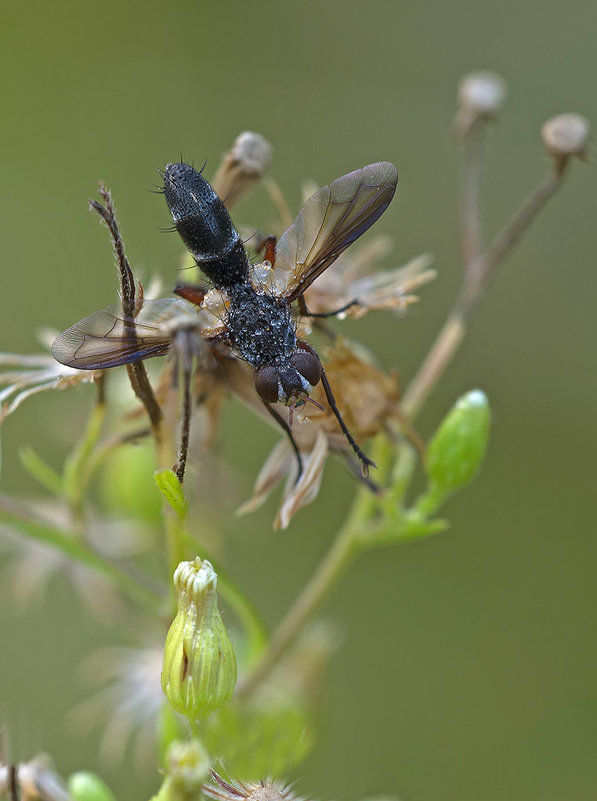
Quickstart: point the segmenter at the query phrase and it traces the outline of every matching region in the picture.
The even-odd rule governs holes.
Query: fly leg
[[[264,401],[264,405],[268,412],[276,421],[288,436],[296,458],[298,469],[296,482],[298,482],[303,472],[303,466],[301,456],[297,445],[292,433],[291,429],[286,420],[269,404]]]
[[[361,461],[363,476],[368,477],[369,471],[369,467],[376,467],[376,464],[368,458],[358,445],[345,423],[338,408],[328,379],[323,365],[321,365],[321,381],[329,405],[338,422],[343,433],[359,459]],[[318,358],[317,354],[313,348],[305,342],[298,340],[297,344],[299,348],[310,353]]]
[[[354,306],[360,305],[359,299],[354,299],[343,306],[333,311],[317,313],[310,312],[307,308],[303,294],[298,299],[299,310],[301,315],[306,317],[317,318],[337,317],[338,316]]]

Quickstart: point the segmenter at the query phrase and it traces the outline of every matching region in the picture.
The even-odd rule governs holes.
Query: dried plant
[[[100,185],[100,200],[89,204],[109,229],[120,277],[120,304],[102,314],[98,337],[114,336],[143,356],[170,354],[156,380],[151,380],[142,360],[121,359],[140,407],[118,408],[118,429],[106,411],[114,402],[106,388],[106,370],[63,366],[49,356],[0,355],[0,419],[2,423],[31,394],[91,381],[97,389],[88,425],[59,474],[30,449],[22,453],[24,465],[49,495],[45,502],[0,497],[3,547],[11,552],[13,575],[28,577],[16,600],[22,603],[40,596],[52,576],[60,572],[97,614],[128,604],[146,624],[147,641],[139,643],[138,627],[130,648],[113,648],[94,657],[84,670],[103,687],[72,713],[76,721],[107,726],[102,749],[114,758],[134,736],[138,760],[163,772],[159,801],[185,801],[202,796],[225,800],[292,801],[295,797],[283,782],[316,741],[312,715],[336,638],[313,620],[322,600],[363,551],[383,545],[412,542],[444,531],[449,524],[436,515],[448,497],[473,480],[485,456],[490,422],[489,402],[481,390],[471,390],[458,400],[435,433],[424,441],[412,424],[459,348],[471,317],[509,253],[552,195],[561,188],[573,160],[587,157],[588,122],[578,115],[566,114],[546,122],[541,133],[550,160],[548,173],[487,246],[482,231],[480,171],[487,125],[498,115],[506,93],[502,79],[490,73],[475,73],[461,81],[454,131],[463,144],[462,203],[462,287],[434,343],[402,395],[395,374],[381,369],[370,352],[331,329],[326,316],[358,318],[375,309],[401,315],[418,298],[413,294],[435,276],[428,255],[416,257],[403,266],[379,271],[377,263],[388,256],[388,241],[382,237],[346,251],[304,294],[294,330],[297,338],[318,337],[336,408],[325,385],[314,380],[305,403],[265,404],[251,366],[221,350],[216,334],[226,323],[229,303],[220,288],[185,288],[187,300],[150,300],[134,277],[126,255],[110,193]],[[267,633],[253,606],[215,558],[219,533],[216,509],[198,533],[183,483],[191,439],[193,470],[208,477],[215,460],[210,455],[223,401],[234,392],[264,421],[280,423],[288,435],[273,450],[256,479],[252,496],[238,511],[243,514],[258,508],[280,483],[284,484],[274,526],[285,529],[303,506],[316,500],[328,455],[339,456],[354,473],[355,497],[329,550],[273,633]],[[112,793],[96,774],[75,773],[65,786],[44,757],[18,764],[3,747],[0,757],[0,790],[14,800],[23,797],[52,800],[111,801]],[[293,220],[278,185],[268,176],[273,148],[260,135],[245,132],[225,156],[211,184],[229,209],[262,179],[280,214],[280,231]],[[273,260],[272,240],[255,235],[251,243],[266,253],[250,266],[254,292],[273,292],[296,279]],[[167,552],[166,569],[158,579],[144,570],[138,554],[161,548]],[[428,478],[424,490],[414,499],[408,489],[419,457]],[[110,501],[115,499],[128,518],[111,537]],[[104,508],[98,511],[90,500],[90,491],[102,479]],[[220,596],[237,621],[230,632],[219,611]],[[94,348],[75,331],[66,344]],[[153,449],[130,450],[130,442],[153,441]],[[149,308],[155,335],[142,334]],[[356,442],[368,441],[372,460],[365,459]],[[371,460],[378,466],[369,476],[361,468]],[[200,311],[189,312],[189,296]],[[149,636],[159,624],[162,637]]]

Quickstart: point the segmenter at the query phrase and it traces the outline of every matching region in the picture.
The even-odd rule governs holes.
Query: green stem
[[[261,660],[254,669],[237,689],[237,698],[245,700],[252,695],[268,676],[286,653],[306,623],[360,551],[359,541],[362,528],[369,516],[371,507],[371,493],[363,488],[359,492],[346,522],[338,534],[330,549],[307,584],[275,631]]]

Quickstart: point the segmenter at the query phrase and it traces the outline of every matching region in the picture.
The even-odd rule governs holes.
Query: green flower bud
[[[179,741],[173,742],[169,749],[167,757],[167,775],[162,788],[158,794],[159,801],[195,801],[198,797],[204,784],[209,777],[209,757],[203,745],[197,739],[186,742]]]
[[[71,775],[68,780],[68,790],[71,797],[75,801],[115,801],[114,796],[111,791],[102,779],[94,773],[85,771],[80,771]]]
[[[217,604],[217,576],[210,563],[197,558],[192,562],[180,562],[174,574],[174,582],[178,598],[178,611],[167,635],[162,676],[162,688],[170,703],[176,710],[190,719],[196,719],[223,705],[231,698],[236,684],[237,668],[233,646],[223,622]]]
[[[488,441],[490,421],[490,409],[486,395],[480,390],[473,390],[460,398],[452,409],[446,416],[429,444],[427,455],[427,470],[430,481],[434,488],[445,495],[466,485],[474,478],[479,469],[485,454]]]

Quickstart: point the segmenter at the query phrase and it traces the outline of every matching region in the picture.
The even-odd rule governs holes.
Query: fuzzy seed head
[[[549,119],[541,128],[541,135],[547,151],[555,158],[562,158],[570,156],[576,156],[582,159],[586,157],[589,134],[589,124],[587,119],[580,114],[572,113],[565,113]]]
[[[474,116],[491,117],[498,113],[506,96],[506,85],[503,79],[495,73],[487,71],[466,74],[461,80],[458,87],[458,95],[459,105]]]
[[[261,135],[255,132],[245,131],[238,135],[234,142],[230,152],[231,157],[247,175],[262,176],[269,168],[271,164],[273,151],[271,144]]]

